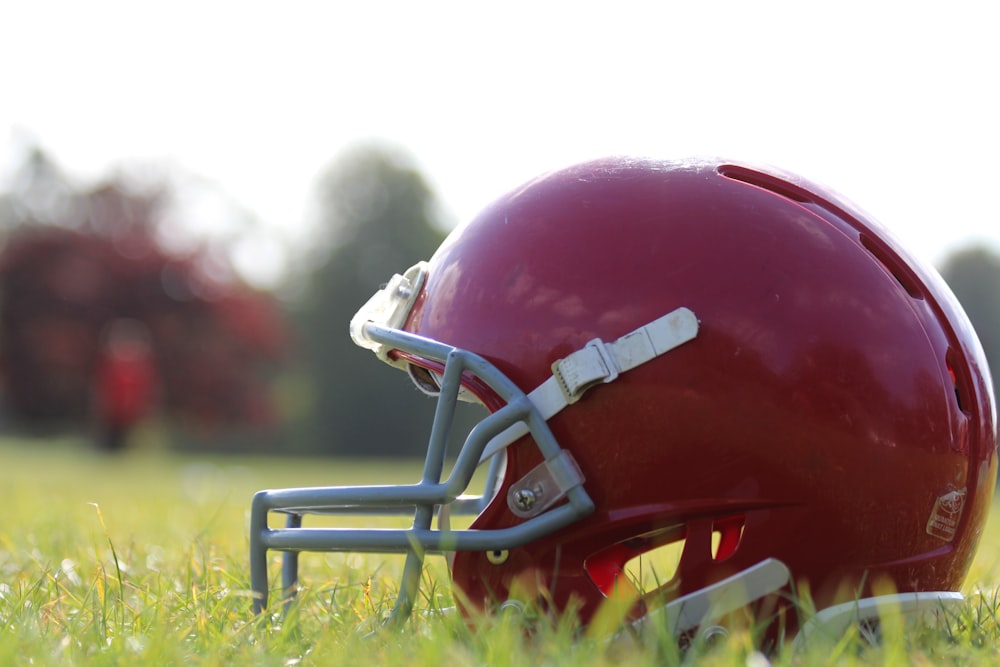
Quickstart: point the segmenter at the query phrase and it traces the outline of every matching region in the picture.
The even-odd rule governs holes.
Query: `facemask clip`
[[[402,274],[395,274],[384,287],[374,294],[359,310],[352,319],[350,325],[350,334],[352,339],[358,346],[374,351],[381,360],[393,366],[404,367],[388,357],[389,350],[386,345],[371,340],[365,332],[365,326],[370,323],[386,328],[401,329],[414,305],[426,278],[428,266],[426,262],[419,262]]]
[[[569,490],[584,483],[584,477],[577,463],[568,450],[562,450],[559,455],[538,465],[509,488],[507,499],[508,506],[512,513],[521,518],[530,518],[540,514],[566,496]]]

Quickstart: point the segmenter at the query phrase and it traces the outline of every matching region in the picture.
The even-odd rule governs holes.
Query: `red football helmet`
[[[905,608],[957,599],[986,519],[996,478],[996,407],[983,350],[962,309],[938,275],[914,259],[879,224],[837,195],[786,173],[717,161],[669,162],[618,158],[595,161],[545,175],[507,194],[452,234],[430,260],[393,279],[351,322],[354,339],[441,396],[424,479],[415,486],[280,490],[257,494],[252,522],[254,589],[266,601],[266,549],[411,551],[410,596],[423,551],[454,551],[453,580],[465,608],[487,607],[526,595],[556,609],[574,608],[585,621],[611,595],[634,595],[633,618],[648,617],[656,604],[677,630],[687,630],[739,603],[775,599],[797,586],[833,619],[858,610],[887,583]],[[316,511],[351,511],[360,506],[416,508],[414,528],[402,532],[299,528],[301,515]],[[481,401],[492,413],[470,433],[451,478],[441,481],[442,438],[458,398]],[[493,460],[496,480],[473,508],[477,515],[468,531],[431,528],[432,515],[456,503],[475,466]],[[634,591],[624,575],[627,562],[671,542],[679,547],[679,563],[654,590]],[[292,515],[289,529],[268,528],[269,510]]]

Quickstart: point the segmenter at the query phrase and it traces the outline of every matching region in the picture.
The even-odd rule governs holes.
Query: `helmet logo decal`
[[[955,537],[964,506],[967,491],[965,487],[950,491],[937,498],[926,525],[926,532],[932,536],[949,542]]]

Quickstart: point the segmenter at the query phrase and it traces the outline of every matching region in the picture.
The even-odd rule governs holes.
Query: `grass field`
[[[545,621],[526,631],[522,619],[502,615],[470,625],[441,609],[452,605],[444,564],[433,558],[417,613],[402,632],[375,632],[378,618],[391,605],[401,562],[376,555],[307,555],[301,567],[306,588],[286,619],[278,615],[252,616],[248,594],[247,513],[252,493],[264,487],[415,481],[417,465],[317,460],[182,456],[151,449],[109,458],[86,448],[79,440],[28,441],[0,438],[0,496],[8,506],[0,531],[0,665],[341,665],[555,665],[662,664],[765,665],[769,660],[753,651],[749,631],[734,633],[714,647],[681,653],[666,636],[638,645],[580,631],[568,618]],[[967,585],[968,607],[941,629],[904,632],[888,618],[884,624],[885,642],[869,649],[854,637],[801,653],[785,651],[769,658],[773,664],[941,665],[998,664],[1000,629],[1000,517],[995,512]]]

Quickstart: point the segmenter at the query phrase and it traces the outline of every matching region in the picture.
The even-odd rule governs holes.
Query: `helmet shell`
[[[611,157],[544,175],[503,196],[450,236],[430,260],[426,282],[406,323],[406,330],[481,354],[527,392],[549,377],[552,364],[597,337],[609,342],[681,306],[692,309],[701,323],[697,339],[589,391],[549,421],[552,432],[577,461],[598,510],[576,524],[514,550],[503,563],[480,552],[456,553],[452,576],[466,604],[476,607],[514,595],[536,596],[561,609],[573,605],[586,619],[619,584],[626,561],[661,544],[683,541],[680,563],[657,593],[671,598],[689,593],[770,557],[782,560],[820,607],[869,594],[872,582],[887,580],[898,592],[957,590],[968,570],[989,508],[996,475],[996,409],[983,351],[961,307],[936,273],[913,258],[880,225],[832,191],[776,170],[712,160],[674,162]],[[522,521],[506,507],[506,490],[541,461],[529,436],[509,446],[507,469],[500,491],[471,528],[504,528]]]

